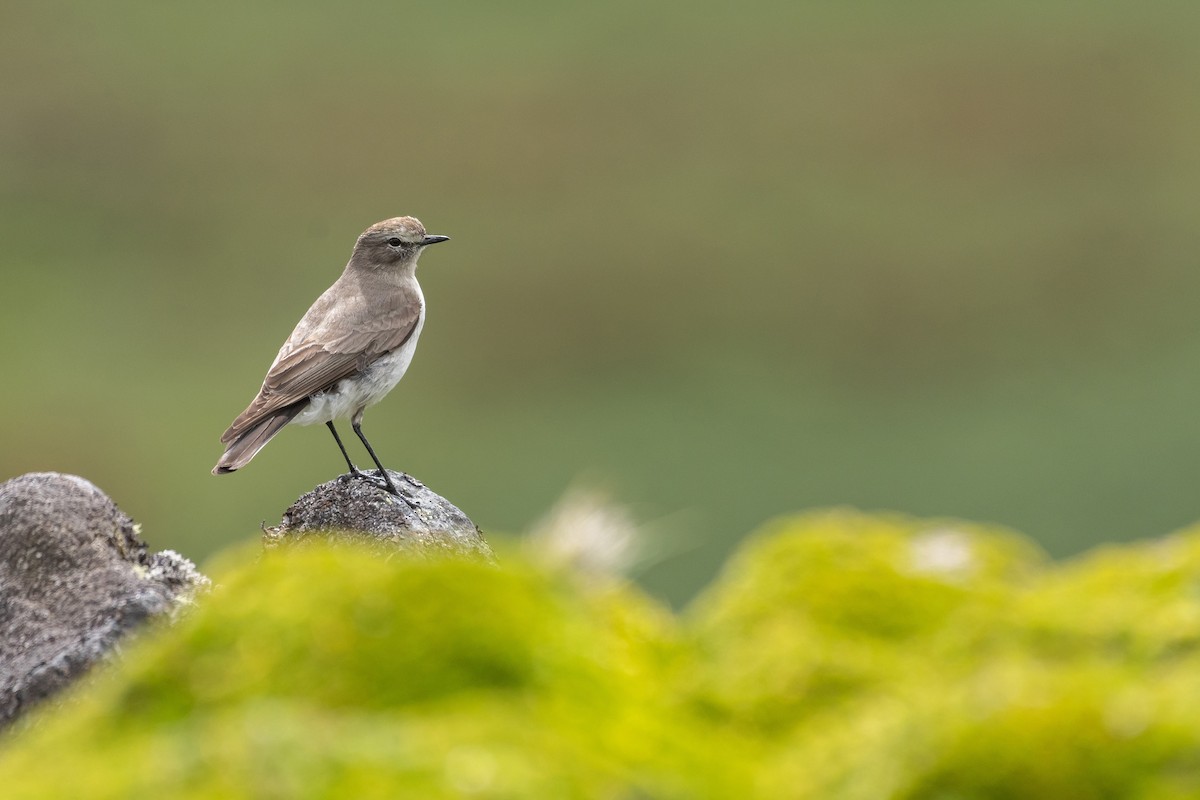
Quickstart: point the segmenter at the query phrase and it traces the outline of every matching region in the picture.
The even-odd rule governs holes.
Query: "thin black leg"
[[[403,497],[394,484],[388,472],[383,466],[362,431],[360,424],[352,422],[352,428],[363,443],[392,494],[398,497]]]
[[[332,421],[327,421],[327,425],[333,436],[348,466],[349,470],[352,475],[358,476],[360,472],[350,459],[344,447],[339,435],[334,426]]]

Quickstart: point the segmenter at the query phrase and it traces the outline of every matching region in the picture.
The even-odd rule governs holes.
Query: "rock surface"
[[[414,478],[406,474],[390,471],[393,481],[405,499],[396,498],[374,481],[345,474],[336,479],[320,485],[300,498],[286,510],[279,526],[264,529],[264,546],[269,548],[303,540],[318,533],[325,539],[363,541],[422,556],[445,555],[470,556],[494,562],[494,555],[478,528],[461,510]]]
[[[0,727],[5,727],[33,705],[65,687],[112,651],[121,639],[151,618],[162,616],[189,602],[196,591],[209,583],[190,561],[169,550],[151,555],[137,533],[135,525],[99,488],[81,477],[56,473],[31,473],[0,483]]]

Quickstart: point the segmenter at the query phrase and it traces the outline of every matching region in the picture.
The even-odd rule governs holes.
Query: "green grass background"
[[[431,312],[414,365],[399,390],[367,416],[366,429],[388,465],[414,473],[490,530],[522,530],[575,483],[599,484],[671,536],[678,553],[641,576],[654,593],[679,602],[708,580],[740,534],[781,511],[840,503],[994,521],[1026,531],[1059,556],[1101,541],[1158,535],[1200,517],[1200,328],[1195,321],[1200,245],[1200,5],[1170,2],[1007,2],[923,2],[276,4],[15,3],[0,12],[0,361],[0,477],[53,468],[90,477],[142,524],[149,543],[201,558],[273,521],[300,492],[339,473],[340,456],[322,429],[289,429],[240,474],[212,478],[220,432],[251,398],[270,360],[300,314],[339,272],[359,231],[380,218],[411,213],[454,241],[425,255],[420,273]]]

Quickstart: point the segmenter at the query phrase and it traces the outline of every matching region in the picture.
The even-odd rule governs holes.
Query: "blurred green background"
[[[602,486],[666,539],[674,555],[643,571],[649,589],[678,603],[707,581],[740,535],[781,511],[836,504],[961,516],[1018,527],[1061,556],[1100,541],[1158,535],[1200,517],[1200,328],[1195,321],[1200,245],[1200,5],[1174,2],[755,2],[170,4],[57,2],[10,4],[0,13],[0,319],[5,386],[0,398],[0,478],[40,469],[82,473],[139,520],[153,548],[173,547],[197,560],[276,521],[296,495],[342,471],[340,456],[323,429],[288,429],[239,474],[211,477],[221,431],[252,397],[277,349],[308,304],[338,275],[360,230],[381,218],[411,213],[454,241],[425,255],[420,276],[431,311],[415,363],[398,390],[366,416],[365,428],[387,465],[414,473],[491,531],[526,529],[572,485]]]

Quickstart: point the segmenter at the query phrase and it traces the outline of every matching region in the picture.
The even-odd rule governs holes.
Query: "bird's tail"
[[[244,466],[286,425],[303,409],[305,404],[301,403],[284,408],[262,419],[230,441],[225,452],[211,472],[215,475],[230,473]]]

